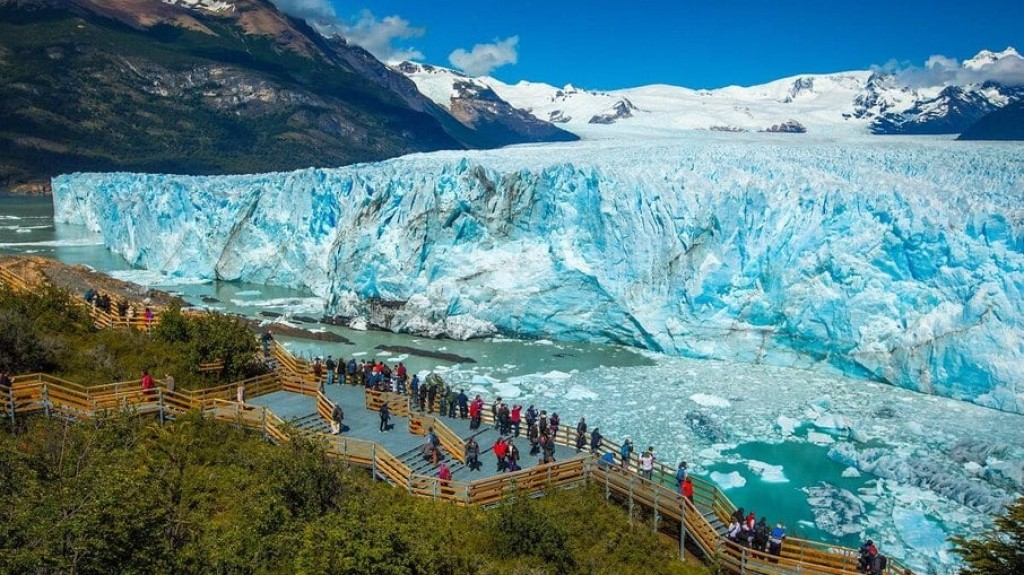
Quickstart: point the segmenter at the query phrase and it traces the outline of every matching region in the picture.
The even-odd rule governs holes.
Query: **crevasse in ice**
[[[921,391],[965,399],[1004,410],[1024,412],[1024,327],[1022,321],[1024,278],[1024,146],[897,139],[834,142],[780,137],[706,135],[650,142],[592,142],[524,147],[483,152],[441,152],[352,167],[245,176],[203,177],[127,174],[74,174],[53,180],[56,219],[101,231],[108,246],[133,264],[171,274],[309,287],[328,302],[328,313],[364,317],[391,329],[462,338],[500,332],[524,336],[613,341],[689,357],[714,357],[793,365],[818,364]]]

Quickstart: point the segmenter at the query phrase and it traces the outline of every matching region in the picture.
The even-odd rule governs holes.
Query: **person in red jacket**
[[[484,402],[478,394],[475,399],[471,403],[469,407],[470,425],[470,429],[478,429],[481,422],[481,414]]]
[[[684,480],[681,486],[681,491],[682,495],[691,501],[692,504],[693,500],[693,486],[691,478],[688,475]]]
[[[141,389],[144,394],[149,395],[154,388],[154,381],[152,377],[147,370],[142,370],[142,376],[140,382]]]
[[[520,429],[522,406],[520,405],[514,405],[511,411],[510,416],[511,425],[512,429],[512,433],[514,437],[519,437],[520,433]]]
[[[438,477],[442,486],[447,486],[452,477],[451,471],[450,470],[446,463],[442,462],[438,473]]]
[[[500,472],[504,471],[506,466],[505,457],[507,453],[507,445],[503,439],[499,437],[496,441],[493,447],[493,451],[497,459],[497,471]]]

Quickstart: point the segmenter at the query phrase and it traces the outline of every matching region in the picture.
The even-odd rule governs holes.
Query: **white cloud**
[[[424,55],[420,51],[412,47],[395,46],[395,41],[421,37],[426,33],[424,28],[411,26],[409,22],[400,16],[394,15],[378,19],[368,10],[363,10],[354,23],[340,22],[336,31],[348,41],[365,49],[381,61],[390,62],[405,60],[424,60]]]
[[[927,59],[923,68],[911,66],[899,66],[894,69],[901,84],[913,88],[976,84],[991,81],[1010,86],[1024,86],[1024,59],[1013,48],[1000,53],[982,52],[973,58],[961,63],[957,59],[939,55],[933,55]]]
[[[386,62],[405,60],[424,60],[424,55],[415,48],[396,46],[397,41],[420,37],[426,33],[424,28],[412,26],[409,21],[397,15],[387,16],[379,20],[370,10],[364,10],[348,21],[338,16],[330,0],[273,0],[276,6],[282,11],[294,17],[304,19],[321,33],[328,36],[336,34],[342,36],[349,42],[364,48],[380,60]]]
[[[514,64],[518,61],[517,47],[519,36],[513,36],[503,40],[496,40],[490,44],[476,44],[469,52],[460,48],[453,51],[449,56],[449,62],[455,67],[471,76],[479,76],[486,75],[498,67],[508,64]]]
[[[339,21],[333,6],[328,0],[274,0],[274,4],[283,12],[294,17],[303,19],[311,24],[324,26],[334,24]]]

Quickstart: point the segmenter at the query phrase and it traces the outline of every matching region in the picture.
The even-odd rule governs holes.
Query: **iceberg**
[[[168,275],[306,287],[325,301],[325,312],[398,331],[463,339],[491,335],[614,342],[674,355],[826,369],[1024,414],[1024,147],[1001,144],[965,144],[941,140],[782,140],[777,136],[708,134],[646,143],[602,141],[520,147],[489,151],[419,154],[373,164],[244,176],[202,177],[120,173],[64,175],[52,180],[56,221],[86,226],[132,265]]]

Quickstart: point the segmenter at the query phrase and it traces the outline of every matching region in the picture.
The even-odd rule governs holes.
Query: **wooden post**
[[[371,479],[375,481],[377,472],[376,469],[376,443],[373,443],[371,447]]]
[[[164,412],[163,393],[163,389],[158,387],[158,415],[161,426],[164,424],[165,420]]]
[[[746,575],[747,550],[745,547],[741,547],[741,554],[740,571],[741,575]]]
[[[680,548],[680,561],[686,560],[685,559],[686,522],[687,510],[687,500],[684,496],[681,502],[680,525],[680,534],[679,538]]]
[[[265,440],[269,440],[269,436],[267,426],[267,407],[263,407],[261,414],[261,427],[263,436]]]
[[[660,493],[656,488],[654,491],[654,500],[653,519],[652,530],[656,533],[658,529],[658,526],[660,518],[659,511],[659,499]]]
[[[633,519],[634,504],[633,495],[634,476],[630,473],[629,480],[629,497],[628,514],[630,523],[632,523]]]
[[[48,393],[48,389],[45,383],[41,391],[41,400],[43,404],[44,410],[47,417],[51,416],[50,403]]]

